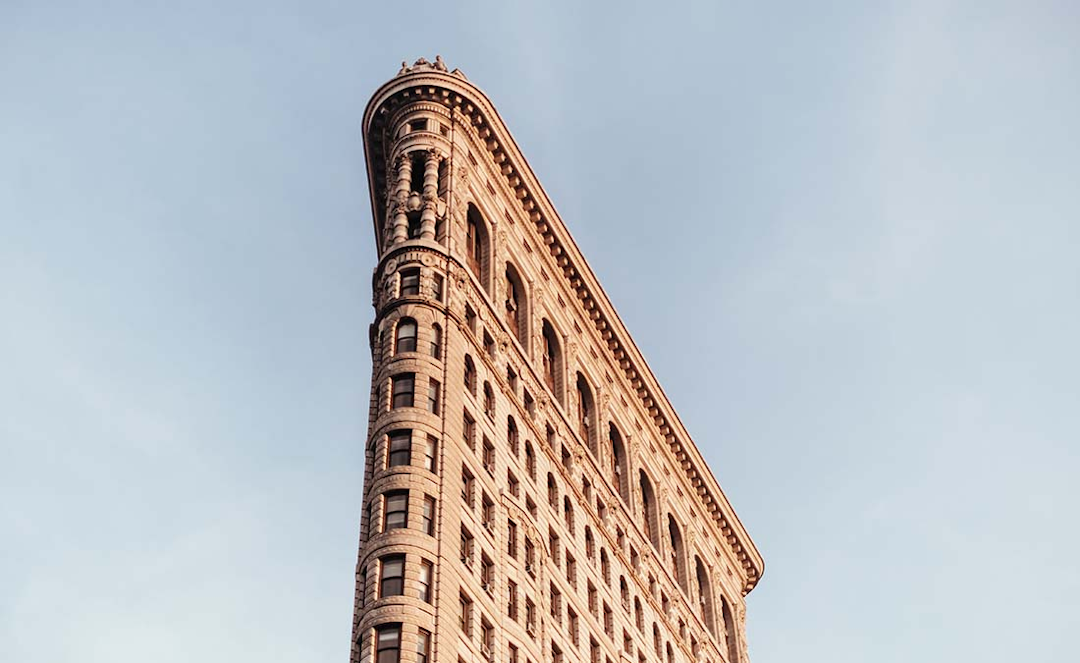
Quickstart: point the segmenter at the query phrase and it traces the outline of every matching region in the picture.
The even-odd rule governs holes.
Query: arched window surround
[[[528,344],[528,323],[529,317],[528,294],[526,289],[525,282],[516,266],[507,260],[502,278],[502,290],[500,294],[503,300],[504,312],[504,319],[510,329],[510,333],[527,352]]]
[[[464,240],[464,253],[468,269],[477,279],[485,291],[490,292],[491,238],[491,227],[483,214],[475,203],[470,202],[467,209],[466,222],[466,236]]]
[[[668,554],[671,560],[672,565],[676,572],[676,578],[685,595],[690,596],[687,572],[686,551],[681,528],[673,516],[669,512],[668,517],[668,541],[669,547]]]
[[[558,402],[565,407],[565,401],[563,394],[564,357],[560,337],[551,322],[546,317],[542,324],[541,340],[542,344],[541,353],[542,377],[546,386]]]

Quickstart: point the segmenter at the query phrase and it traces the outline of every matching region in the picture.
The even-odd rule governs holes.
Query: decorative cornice
[[[640,403],[707,512],[743,568],[747,578],[742,593],[752,591],[765,569],[763,560],[718,483],[705,462],[609,300],[503,122],[488,97],[457,71],[449,74],[438,56],[434,64],[421,59],[411,67],[404,66],[397,76],[378,89],[365,110],[363,124],[366,157],[377,245],[383,246],[380,200],[384,200],[385,167],[393,137],[386,133],[393,113],[404,105],[422,101],[438,103],[451,110],[459,122],[467,122],[475,137],[483,143],[495,168],[499,171],[575,295],[582,314],[591,322],[631,391],[637,394]]]

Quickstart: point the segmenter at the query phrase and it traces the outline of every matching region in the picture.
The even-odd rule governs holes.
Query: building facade
[[[351,662],[650,663],[746,663],[745,598],[763,573],[763,561],[489,100],[457,70],[449,71],[438,57],[408,65],[375,93],[364,114],[363,129],[379,261],[373,277],[375,320],[370,333],[373,367]]]

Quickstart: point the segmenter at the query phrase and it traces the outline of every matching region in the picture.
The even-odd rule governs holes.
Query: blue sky
[[[766,576],[748,599],[750,651],[753,662],[1072,661],[1080,604],[1080,378],[1080,11],[1070,2],[585,3],[55,2],[0,2],[0,549],[0,660],[15,662],[343,661],[348,651],[369,373],[370,275],[375,259],[359,125],[368,96],[405,61],[438,53],[489,93],[767,560]]]

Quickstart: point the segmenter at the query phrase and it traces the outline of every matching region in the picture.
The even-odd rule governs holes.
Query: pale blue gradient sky
[[[406,60],[438,53],[488,91],[766,558],[766,576],[748,601],[753,662],[1077,661],[1073,636],[1080,621],[1080,350],[1080,11],[1073,2],[580,3],[140,2],[3,2],[0,6],[0,660],[8,662],[344,661],[348,652],[369,370],[370,274],[375,258],[359,127],[367,97]]]

